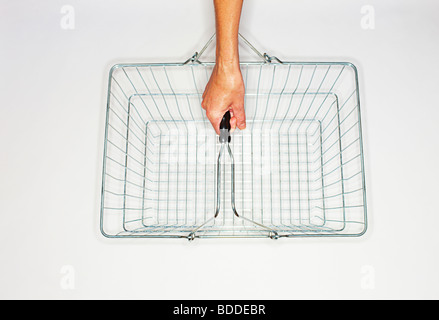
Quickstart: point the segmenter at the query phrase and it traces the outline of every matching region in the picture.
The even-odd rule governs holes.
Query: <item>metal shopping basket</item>
[[[246,89],[245,104],[247,129],[233,132],[228,149],[229,157],[217,157],[223,147],[201,107],[202,95],[215,63],[200,62],[200,57],[213,40],[214,35],[201,51],[182,63],[119,64],[110,69],[105,132],[100,219],[100,226],[103,236],[118,238],[126,237],[207,238],[241,237],[245,238],[315,236],[361,236],[367,229],[365,184],[358,79],[357,70],[353,64],[344,62],[285,62],[266,54],[262,54],[240,35],[240,39],[256,53],[260,61],[240,63]]]

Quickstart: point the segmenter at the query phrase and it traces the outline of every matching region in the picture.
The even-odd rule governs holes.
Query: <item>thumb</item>
[[[233,112],[234,116],[236,119],[236,126],[241,130],[245,129],[246,127],[246,121],[244,105],[242,104],[241,104],[237,106],[233,106]]]
[[[236,117],[232,116],[234,117],[231,117],[230,122],[230,124],[231,130],[229,131],[233,132],[235,130],[237,125],[237,121]]]

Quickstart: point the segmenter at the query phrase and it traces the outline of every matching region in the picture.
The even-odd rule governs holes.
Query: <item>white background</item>
[[[438,106],[439,70],[439,2],[434,0],[269,0],[245,0],[240,31],[260,49],[287,61],[352,61],[359,68],[365,150],[369,228],[365,237],[350,239],[212,240],[128,240],[106,239],[99,232],[100,186],[104,131],[107,75],[111,65],[121,62],[184,61],[203,45],[214,31],[213,5],[211,0],[30,1],[0,0],[0,226],[0,298],[48,298],[237,299],[376,298],[380,299],[439,298],[439,209],[439,161]],[[371,4],[375,10],[375,30],[363,30],[361,7]],[[72,5],[75,11],[75,28],[67,31],[61,27],[63,5]]]

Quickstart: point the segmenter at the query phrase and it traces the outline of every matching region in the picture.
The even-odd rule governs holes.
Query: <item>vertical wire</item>
[[[125,158],[125,162],[124,185],[124,189],[123,194],[124,192],[123,208],[123,212],[124,230],[125,228],[126,210],[127,186],[128,154],[129,135],[130,125],[129,126],[131,115],[130,117],[131,106],[131,104],[143,123],[144,121],[134,104],[131,103],[131,99],[127,96],[117,81],[116,81],[122,92],[128,100],[127,121],[126,143]],[[125,70],[125,68],[121,68],[126,77],[137,94],[138,94],[138,92],[135,86]],[[141,100],[145,107],[147,110],[147,108],[146,104],[141,96],[140,95]]]
[[[306,182],[307,186],[308,208],[308,223],[310,223],[310,205],[309,198],[310,196],[309,191],[310,187],[309,174],[309,163],[308,146],[308,142],[307,131],[309,127],[309,123],[308,126],[305,130],[304,135],[305,133],[305,139],[306,161],[306,170],[307,174],[306,176],[307,178]],[[316,98],[319,93],[322,86],[328,74],[331,69],[331,64],[327,69],[317,89],[309,106],[301,120],[297,128],[298,134],[300,128],[309,112],[312,108],[312,106]],[[315,72],[317,68],[317,65],[314,71]]]
[[[301,80],[304,66],[302,65],[299,73],[298,80],[298,81],[294,90],[291,96],[287,110],[281,122],[279,130],[280,130],[286,118],[289,113],[290,109],[292,105],[292,101],[299,87]]]
[[[197,208],[198,206],[198,128],[196,127],[195,137],[196,145],[195,152],[196,156],[195,169],[195,212],[194,210],[195,218],[194,220],[196,225],[197,222],[198,212]],[[205,119],[204,114],[202,111],[201,106],[201,100],[200,95],[196,81],[194,72],[193,67],[193,65],[191,65],[191,72],[196,94],[198,98],[200,108],[199,109],[203,120]]]
[[[253,130],[255,126],[255,120],[257,112],[259,95],[260,80],[261,76],[262,69],[262,65],[261,64],[259,71],[259,72],[256,97],[255,106],[255,110],[254,114],[252,127],[251,132],[251,158],[252,178],[252,220],[254,220],[254,197],[253,199],[254,191],[254,171],[253,154],[254,156],[253,147],[254,144],[253,139]],[[261,213],[262,211],[262,206],[261,208]],[[262,184],[261,187],[262,189]]]
[[[161,192],[160,190],[161,182],[160,177],[161,173],[161,169],[160,166],[161,162],[159,159],[158,164],[158,178],[157,183],[158,185],[157,190],[158,188],[157,203],[157,220],[160,225],[160,196]],[[162,135],[159,135],[159,148],[158,157],[160,160],[161,154],[161,147],[162,145],[161,141],[162,139]]]
[[[242,210],[241,214],[244,215],[244,208],[245,204],[244,197],[244,152],[244,135],[242,132],[241,139],[242,137],[241,144],[241,151],[242,171],[242,199],[241,197],[242,205]],[[246,65],[245,82],[245,88],[247,88],[248,78],[248,71],[249,67],[250,66]],[[244,107],[246,107],[247,103],[247,94],[245,94],[244,99]],[[244,225],[244,220],[242,220],[242,224]]]
[[[118,86],[128,102],[132,104],[133,108],[135,109],[137,114],[139,114],[139,112],[137,110],[137,108],[134,103],[130,101],[130,99],[125,92],[121,87],[119,83],[114,79],[114,81]],[[110,94],[116,101],[121,107],[126,114],[127,112],[127,111],[120,101],[112,91]],[[140,131],[143,135],[144,133],[144,132],[140,125],[135,121],[133,119],[133,122]],[[124,124],[125,126],[126,124],[115,111],[111,108],[110,108]],[[144,120],[139,116],[142,121]]]
[[[160,112],[154,97],[151,92],[142,75],[137,67],[136,68],[136,69],[144,85],[148,92],[148,94],[151,98],[153,102],[153,103],[156,107],[156,109]],[[136,89],[135,88],[136,93],[141,99],[142,103],[144,104],[145,108],[149,114],[149,115],[151,119],[154,119],[149,109],[141,96],[143,96],[142,95],[138,93]],[[147,121],[142,119],[143,123]],[[125,73],[128,79],[129,79],[128,75]],[[134,86],[131,81],[130,81],[133,86],[134,88]],[[162,119],[163,121],[163,116]]]
[[[169,177],[170,173],[170,167],[171,167],[170,163],[171,141],[171,129],[163,117],[160,111],[161,110],[158,110],[162,119],[167,127],[168,129],[168,147],[167,154],[168,152],[167,169],[167,190],[166,213],[166,223],[168,226],[169,222],[169,209],[170,195],[171,197],[170,190],[170,181]],[[170,111],[169,108],[167,101],[164,95],[160,85],[158,83],[153,70],[152,67],[149,67],[152,77],[159,91],[162,98],[168,114],[177,130],[179,130],[178,129],[175,123],[175,120]]]
[[[341,138],[341,128],[340,115],[337,111],[338,125],[339,147],[340,153],[339,151],[340,167],[341,183],[342,203],[342,208],[343,224],[343,228],[345,227],[346,223],[346,211],[345,194],[344,181],[343,164],[343,160]]]
[[[149,113],[149,110],[145,102],[142,97],[138,92],[137,89],[130,78],[126,72],[125,68],[122,68],[122,70],[136,93],[137,96],[139,96],[145,108]],[[136,107],[134,108],[136,112],[139,116],[142,121],[142,122],[146,122],[141,116],[139,112]],[[130,98],[124,93],[125,96],[128,101],[130,101]]]
[[[147,150],[147,130],[145,127],[145,141],[144,146],[145,144],[144,153],[144,160],[143,167],[144,165],[143,176],[142,196],[142,224],[145,228],[146,227],[145,222],[144,224],[145,214],[145,199],[146,179],[147,172],[146,168]]]
[[[174,124],[175,126],[175,120],[170,111],[168,106],[167,101],[160,86],[157,81],[154,73],[152,67],[149,68],[154,81],[159,91],[164,103],[167,112]],[[161,116],[163,121],[165,121],[160,111],[161,110],[158,110]],[[157,105],[156,106],[158,109]],[[169,127],[168,128],[169,130]]]
[[[169,204],[171,195],[170,192],[170,157],[171,141],[171,137],[169,134],[168,141],[168,148],[167,152],[168,156],[167,163],[167,192],[166,211],[166,223],[168,226],[169,222]]]
[[[291,164],[292,166],[291,157],[290,145],[291,147],[289,129],[287,129],[287,140],[288,158],[288,162],[287,162],[289,170],[288,171],[289,180],[288,182],[289,190],[289,194],[290,220],[290,224],[293,224],[293,207],[292,203],[294,190],[292,189],[291,184]],[[300,70],[298,77],[297,83],[293,92],[291,95],[287,110],[286,111],[279,127],[279,133],[286,118],[290,111],[292,105],[292,101],[300,85],[301,80],[304,67],[302,64]]]
[[[128,104],[127,125],[126,137],[125,152],[125,157],[124,162],[125,160],[124,171],[124,177],[123,198],[123,226],[124,230],[128,230],[126,228],[126,211],[127,191],[127,184],[128,164],[128,152],[129,132],[130,111],[130,104]]]
[[[186,196],[187,194],[188,186],[188,182],[189,162],[189,134],[187,137],[187,152],[186,156],[187,160],[186,175]],[[195,122],[194,116],[193,115],[191,106],[188,95],[186,95],[186,99],[189,112],[191,116],[192,121]],[[187,224],[187,217],[188,213],[187,202],[187,196],[186,199],[186,205],[185,220],[185,224]],[[196,223],[196,212],[194,212],[194,226]],[[197,191],[195,187],[194,192],[194,196],[196,200],[196,193]],[[197,132],[197,128],[195,126],[195,132],[196,133]],[[195,136],[195,141],[197,135],[195,134]]]
[[[322,80],[319,85],[309,106],[305,114],[302,118],[297,130],[299,130],[300,127],[311,109],[314,102],[325,80],[331,68],[331,66],[329,66]],[[309,124],[306,130],[305,128],[305,133],[309,127]],[[328,96],[329,92],[327,95]]]
[[[262,209],[264,207],[263,190],[264,183],[263,182],[263,160],[262,162],[263,156],[263,149],[262,134],[263,130],[262,128],[266,118],[269,104],[270,98],[274,84],[274,82],[276,71],[276,65],[273,65],[273,73],[271,78],[271,82],[270,89],[268,94],[267,99],[264,116],[263,116],[261,124],[261,205]],[[269,155],[268,155],[270,160],[269,162],[270,170],[269,168],[270,180],[270,188],[271,208],[271,215],[270,220],[273,225],[273,223],[272,200],[272,175],[271,168],[272,170],[271,155],[271,131],[269,131],[267,138],[268,138],[269,144]]]
[[[281,183],[282,178],[281,165],[282,167],[281,160],[281,136],[279,132],[278,137],[278,164],[279,168],[278,172],[279,188],[279,207],[280,217],[279,221],[280,225],[284,225],[283,220],[282,198],[282,181]]]
[[[264,210],[263,191],[263,170],[262,166],[263,160],[263,141],[262,130],[261,128],[260,141],[260,156],[261,170],[260,174],[261,176],[261,186],[260,190],[261,190],[260,196],[261,204],[261,220],[263,224],[264,214]]]
[[[345,66],[343,66],[343,67],[333,83],[327,93],[324,99],[315,113],[313,117],[314,118],[315,118],[321,109],[322,107],[329,95],[333,90],[333,89],[338,81],[342,74],[345,69]],[[331,65],[328,69],[328,72],[330,67],[331,69]],[[306,129],[307,131],[308,129],[308,128]],[[309,125],[307,126],[309,127]]]
[[[282,220],[283,216],[282,211],[282,197],[281,168],[281,145],[280,141],[281,137],[280,130],[280,125],[277,133],[278,135],[278,160],[279,160],[278,164],[279,168],[278,172],[279,178],[279,213],[280,211],[279,222],[282,226],[283,225]],[[284,85],[280,93],[274,114],[272,123],[270,129],[270,133],[272,129],[275,122],[274,119],[277,117],[278,111],[280,104],[281,99],[287,85],[289,78],[291,69],[291,65],[289,65],[288,68],[287,75],[285,80]],[[273,199],[272,197],[272,201],[273,203]],[[270,146],[271,148],[271,143]]]
[[[204,158],[205,176],[205,183],[204,187],[205,191],[204,196],[204,221],[208,220],[207,219],[207,189],[207,151],[207,136],[206,123],[205,126],[205,142],[204,146],[205,154]],[[207,68],[206,64],[204,70],[205,68],[206,80],[207,81],[206,84],[209,80],[209,77],[207,72]]]
[[[180,136],[181,135],[177,134],[177,152],[176,171],[177,169],[176,177],[177,181],[176,182],[176,214],[175,212],[177,226],[178,225],[179,207],[179,182],[180,170],[179,166],[180,150]],[[167,73],[166,68],[167,67],[163,66],[163,69],[170,89],[172,93],[175,100],[175,104],[177,108],[178,113],[186,129],[186,136],[188,135],[188,131],[186,122],[185,122],[181,113],[180,106],[178,102],[178,100]],[[174,119],[174,123],[178,133],[178,129],[177,125]]]
[[[326,223],[326,215],[325,204],[326,198],[325,200],[324,176],[323,157],[324,156],[320,156],[320,161],[321,175],[321,179],[322,191],[321,189],[322,195],[322,200],[323,220],[323,225],[327,224]],[[321,124],[319,124],[320,132],[320,145],[321,155],[323,154],[322,133],[322,128]]]
[[[143,145],[143,142],[135,133],[130,126],[131,114],[130,115],[131,105],[141,120],[144,121],[137,108],[135,105],[127,95],[117,80],[114,77],[113,80],[117,85],[122,93],[128,101],[128,110],[125,110],[122,104],[116,96],[111,91],[110,93],[120,105],[127,114],[127,122],[125,123],[120,119],[126,126],[127,130],[125,140],[126,138],[125,152],[124,179],[123,196],[122,215],[123,227],[126,232],[126,208],[127,196],[128,162],[128,145],[130,144],[129,139],[130,131],[133,131],[133,136],[137,138]],[[129,77],[124,68],[122,70],[132,86],[135,91],[138,92],[132,81]],[[143,131],[134,119],[132,122],[137,126],[141,133],[145,133]],[[142,218],[145,216],[142,210]],[[145,103],[142,98],[142,102]],[[117,115],[118,119],[120,117]],[[143,219],[142,222],[143,225]]]
[[[187,129],[188,130],[188,134],[186,136],[186,147],[187,145],[186,152],[186,188],[185,186],[186,194],[185,213],[184,217],[185,221],[187,221],[188,207],[188,183],[189,163],[189,130]],[[186,94],[186,98],[189,110],[190,110],[190,105],[188,96]],[[193,117],[192,115],[192,119],[193,121]]]
[[[292,205],[293,191],[291,187],[291,162],[290,139],[290,135],[287,131],[287,138],[288,156],[288,172],[289,180],[288,178],[289,188],[289,196],[290,218],[290,222],[291,226],[293,224],[292,219],[293,206]]]
[[[309,89],[314,78],[317,67],[317,65],[315,65],[311,78],[305,91],[302,96],[302,98],[300,102],[299,106],[296,112],[296,113],[293,118],[288,129],[289,130],[296,119],[299,113],[303,103],[303,101]]]
[[[289,65],[285,82],[283,87],[279,95],[278,101],[276,107],[274,115],[274,118],[276,118],[280,104],[281,99],[284,92],[289,79],[290,72],[291,68],[291,65]],[[275,121],[273,121],[271,125],[270,130],[271,130]],[[279,133],[280,131],[280,126],[279,128]]]
[[[299,135],[298,132],[296,136],[297,138],[297,143],[296,154],[298,162],[297,164],[298,170],[298,196],[299,214],[299,222],[300,226],[302,224],[301,213],[301,193],[300,182],[301,184],[300,177],[300,164],[299,145]]]
[[[306,163],[306,180],[307,192],[307,196],[308,208],[307,206],[308,212],[308,224],[310,224],[310,217],[311,213],[310,202],[310,188],[309,169],[309,163],[308,144],[308,138],[306,132],[305,134],[305,145]]]

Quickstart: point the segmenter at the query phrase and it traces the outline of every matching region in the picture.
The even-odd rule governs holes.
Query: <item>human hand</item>
[[[244,96],[245,90],[242,75],[239,67],[239,63],[223,63],[218,61],[213,70],[209,81],[203,94],[202,108],[206,111],[206,115],[218,135],[219,133],[219,128],[223,115],[229,110],[231,114],[230,126],[232,132],[237,127],[242,130],[245,129],[246,125],[244,105]]]

